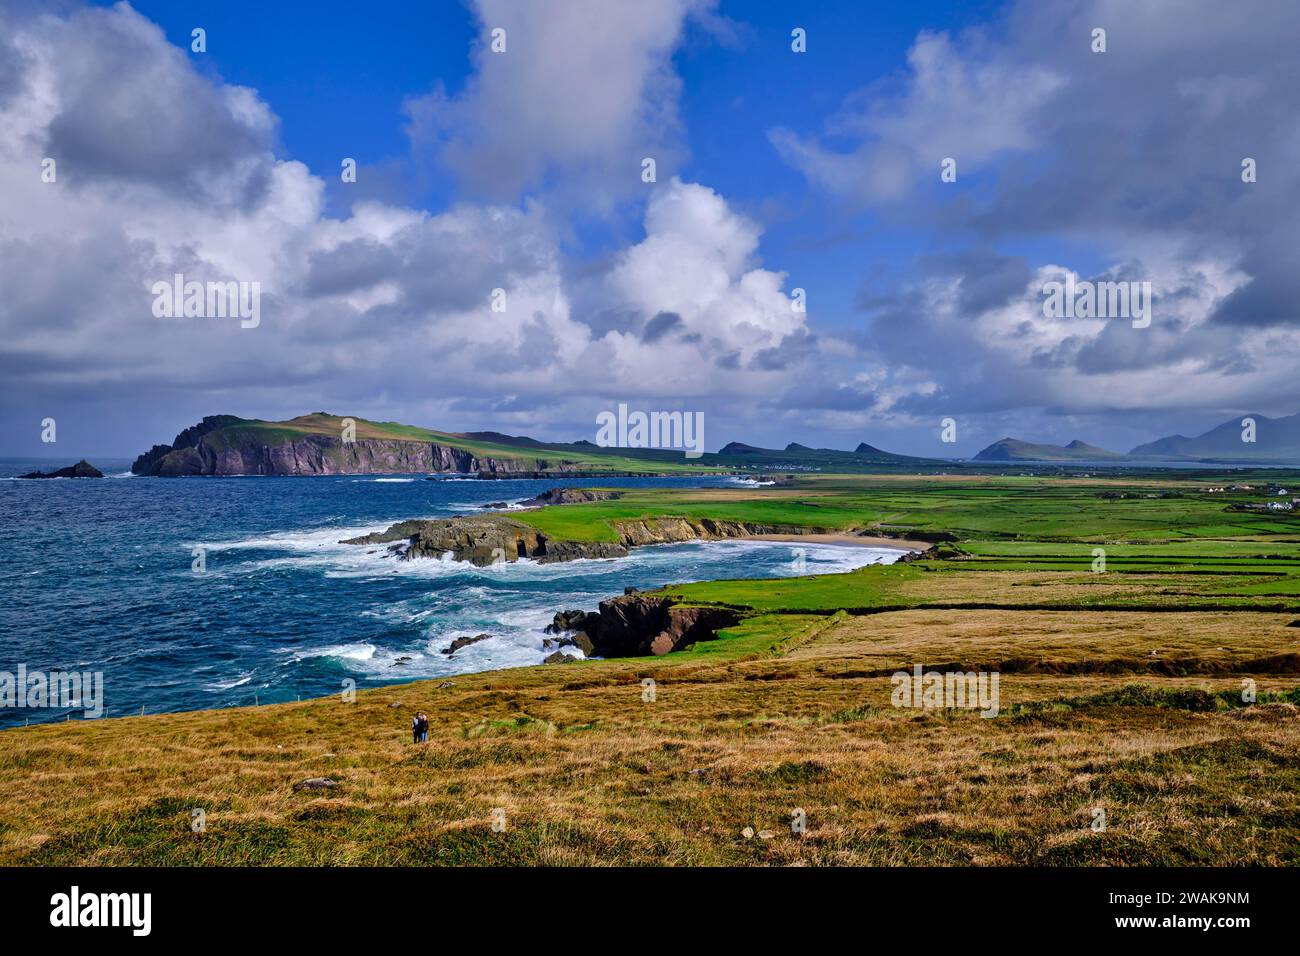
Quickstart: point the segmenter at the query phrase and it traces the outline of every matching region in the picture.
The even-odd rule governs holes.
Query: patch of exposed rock
[[[743,538],[755,535],[784,534],[795,535],[825,533],[830,529],[791,525],[764,524],[703,518],[698,519],[673,516],[623,520],[612,522],[619,535],[620,542],[627,547],[697,540]]]
[[[450,645],[441,651],[442,654],[450,656],[462,648],[491,638],[492,635],[485,633],[481,633],[473,636],[462,636],[454,639]]]
[[[480,515],[437,520],[421,520],[401,522],[384,531],[346,540],[346,544],[391,544],[393,553],[406,560],[424,557],[441,558],[446,555],[481,566],[529,558],[542,562],[566,561],[581,558],[609,558],[625,556],[628,552],[625,546],[608,542],[580,542],[553,539],[533,527],[503,515]]]
[[[716,638],[718,630],[739,623],[740,614],[730,609],[680,605],[666,597],[633,593],[601,602],[597,612],[577,618],[567,611],[566,621],[576,621],[592,646],[587,656],[612,657],[663,655],[702,641]]]
[[[533,505],[537,506],[595,502],[605,500],[615,500],[622,497],[624,493],[617,491],[599,490],[561,487],[543,491],[534,498],[524,502],[525,506]]]
[[[545,563],[575,560],[625,557],[632,547],[697,540],[740,538],[766,534],[807,534],[825,532],[822,528],[676,517],[663,517],[625,520],[610,522],[618,536],[618,542],[578,541],[553,538],[527,524],[505,515],[488,514],[431,520],[402,521],[383,531],[345,540],[345,544],[391,544],[390,551],[405,560],[423,557],[441,558],[446,555],[481,566],[529,558]]]

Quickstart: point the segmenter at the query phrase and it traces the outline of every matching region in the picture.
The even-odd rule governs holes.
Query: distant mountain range
[[[1279,418],[1271,418],[1258,414],[1235,417],[1194,438],[1176,435],[1135,447],[1130,453],[1133,457],[1154,458],[1202,459],[1291,460],[1300,459],[1300,414]],[[1243,441],[1244,427],[1242,421],[1250,418],[1254,423],[1254,442]]]
[[[1004,438],[990,445],[975,456],[975,461],[1058,461],[1079,460],[1102,461],[1151,461],[1155,460],[1284,462],[1300,460],[1300,414],[1279,418],[1251,414],[1233,418],[1196,437],[1175,435],[1137,446],[1126,454],[1109,451],[1077,440],[1063,446],[1025,442],[1012,438]],[[1243,422],[1247,420],[1254,421],[1253,434]]]
[[[917,464],[931,463],[936,460],[890,453],[861,442],[854,451],[831,449],[815,449],[796,443],[790,443],[783,450],[768,449],[737,442],[731,442],[721,448],[716,455],[704,457],[720,463],[753,465],[758,464],[774,467],[799,465],[821,467],[839,465],[900,464],[908,463]]]

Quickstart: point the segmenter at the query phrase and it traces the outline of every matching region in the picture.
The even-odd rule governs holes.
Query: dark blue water
[[[757,542],[695,543],[639,549],[626,559],[542,565],[526,561],[486,568],[436,560],[395,561],[382,548],[342,545],[338,541],[406,519],[473,513],[486,502],[522,500],[554,486],[696,486],[734,483],[733,479],[426,480],[412,477],[339,476],[287,478],[0,480],[0,671],[103,671],[105,716],[278,702],[337,693],[348,677],[359,687],[541,662],[545,627],[557,609],[590,608],[629,585],[645,588],[673,582],[799,574],[791,545]],[[807,573],[842,570],[896,555],[867,549],[803,546]],[[0,726],[64,718],[69,709],[0,708]],[[71,463],[0,460],[0,478]],[[457,636],[484,632],[494,636],[448,657],[438,652]],[[122,475],[129,461],[95,460],[106,475]],[[206,571],[192,572],[193,548],[206,548]]]

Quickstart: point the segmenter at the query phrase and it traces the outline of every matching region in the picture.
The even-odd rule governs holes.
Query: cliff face
[[[435,443],[364,438],[346,444],[336,436],[306,435],[274,444],[256,440],[210,441],[204,436],[188,447],[156,446],[137,460],[132,469],[135,473],[155,476],[312,475],[386,473],[466,473],[508,474],[541,471],[565,472],[567,464],[526,459],[479,458],[463,450]]]

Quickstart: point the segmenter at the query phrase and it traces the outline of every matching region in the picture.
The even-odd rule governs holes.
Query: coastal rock
[[[345,544],[393,543],[402,547],[394,553],[406,560],[424,557],[440,558],[449,553],[453,560],[468,561],[478,566],[529,558],[545,563],[583,558],[605,558],[626,556],[626,547],[610,542],[582,542],[554,540],[530,526],[503,515],[458,516],[450,519],[406,521],[394,525],[385,531],[345,540]]]
[[[340,786],[339,781],[329,778],[309,778],[298,783],[293,786],[293,791],[327,789],[333,789]]]
[[[739,538],[770,534],[801,534],[824,533],[833,529],[795,525],[777,525],[721,520],[708,518],[692,519],[676,516],[616,521],[612,523],[619,535],[621,544],[628,547],[696,540]]]
[[[631,519],[610,522],[618,536],[618,541],[579,541],[555,539],[525,523],[498,513],[431,520],[412,520],[400,522],[383,531],[341,541],[345,544],[390,544],[394,555],[406,560],[424,557],[442,558],[446,555],[482,566],[527,558],[546,563],[585,559],[607,559],[627,556],[632,547],[695,540],[741,538],[769,534],[802,534],[825,533],[828,528],[672,517]]]
[[[579,503],[583,503],[606,500],[615,500],[621,498],[623,493],[616,491],[584,489],[563,487],[550,489],[542,492],[523,504],[537,506]]]
[[[739,623],[740,615],[731,609],[678,605],[669,598],[638,594],[610,599],[600,603],[595,622],[584,621],[585,635],[593,645],[590,651],[584,650],[589,656],[612,657],[663,655],[695,643],[716,638],[718,630]]]
[[[589,617],[595,620],[595,616],[581,609],[557,612],[554,616],[552,623],[544,629],[545,633],[556,634],[577,630],[582,630]]]
[[[462,636],[454,639],[450,645],[441,651],[442,654],[450,656],[462,648],[491,638],[492,635],[485,633],[481,633],[474,636]]]
[[[74,465],[50,472],[42,472],[38,471],[18,476],[23,479],[62,478],[103,478],[104,474],[83,459]]]
[[[578,660],[574,656],[557,651],[544,659],[542,663],[547,664],[565,663]]]

